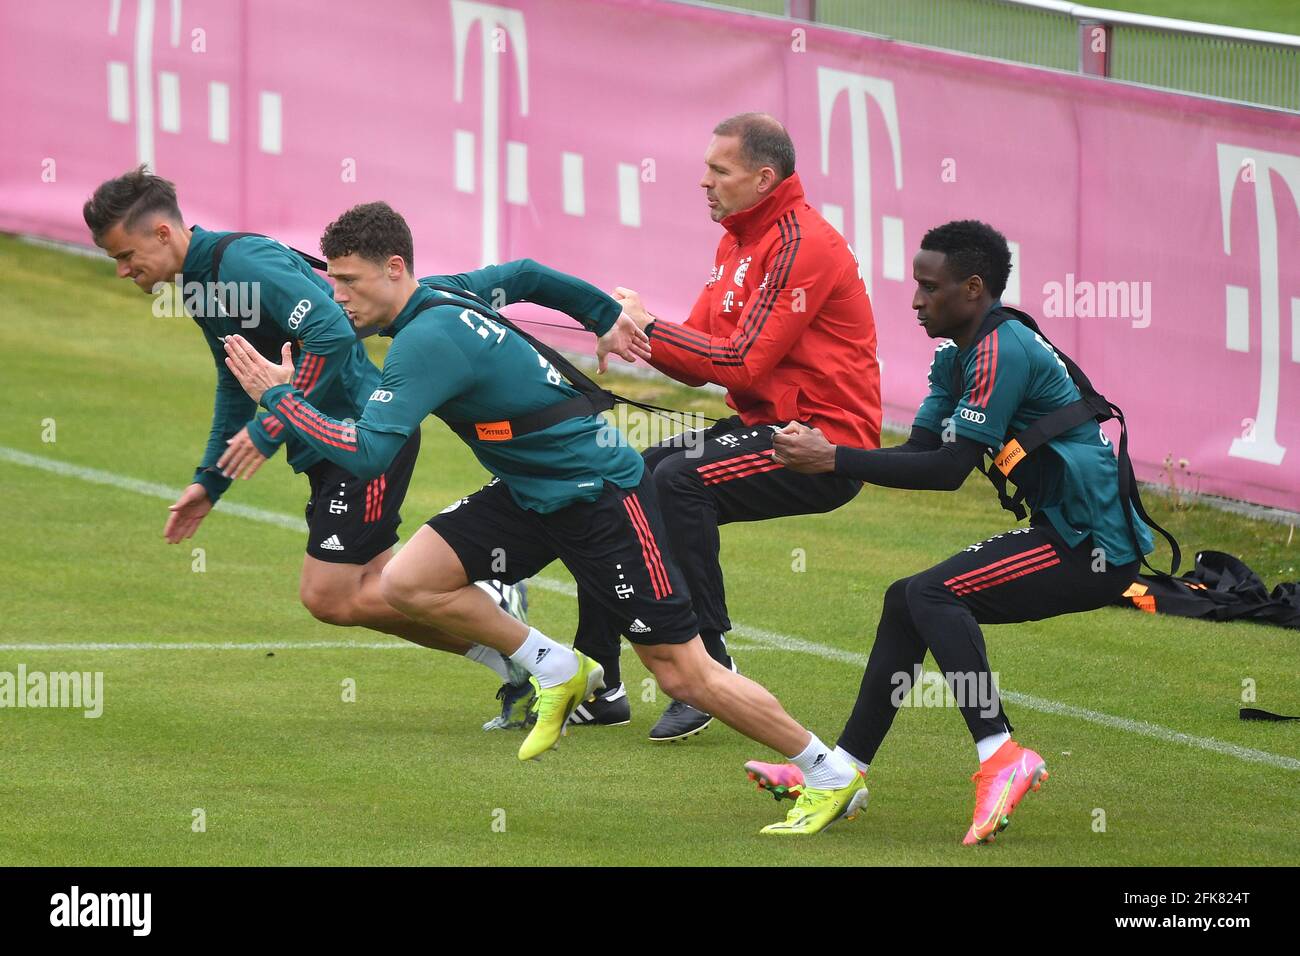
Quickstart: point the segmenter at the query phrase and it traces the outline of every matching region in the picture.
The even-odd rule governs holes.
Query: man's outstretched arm
[[[569,315],[598,337],[597,355],[600,373],[606,371],[608,354],[614,353],[630,363],[637,358],[648,360],[650,355],[649,339],[630,319],[623,315],[621,303],[584,280],[548,267],[531,259],[521,259],[461,274],[424,277],[420,281],[424,286],[461,288],[473,293],[495,310],[516,302],[530,302]]]
[[[780,244],[760,267],[769,273],[762,287],[751,292],[735,329],[725,337],[695,330],[697,312],[708,303],[703,294],[687,322],[681,325],[655,321],[650,332],[652,364],[681,381],[710,381],[729,389],[745,389],[763,378],[789,352],[827,300],[839,275],[835,261],[806,247],[800,252],[801,240],[797,229]],[[631,301],[624,301],[625,311],[636,320],[637,316]],[[629,300],[630,290],[615,290]]]
[[[360,422],[352,423],[331,418],[307,402],[302,392],[291,385],[295,373],[289,342],[283,346],[280,366],[268,361],[240,336],[232,335],[226,339],[226,364],[251,398],[265,406],[285,428],[332,462],[360,478],[367,479],[376,477],[387,469],[405,440],[405,436],[388,432],[375,432]]]
[[[473,382],[472,370],[453,340],[436,336],[436,342],[405,338],[394,343],[384,364],[380,385],[363,411],[361,419],[354,423],[331,418],[312,406],[292,384],[293,368],[288,344],[284,346],[280,366],[265,359],[241,336],[231,336],[226,339],[227,366],[251,398],[263,405],[304,442],[336,464],[362,479],[374,478],[386,471],[411,433],[426,416]],[[436,368],[426,359],[436,355]]]
[[[919,490],[956,490],[982,461],[985,445],[960,435],[952,442],[941,442],[939,436],[915,424],[908,442],[899,448],[863,450],[829,444],[819,429],[811,429],[798,423],[791,423],[774,436],[774,460],[796,471],[813,474],[831,472],[881,486]]]
[[[242,390],[239,383],[226,366],[224,349],[220,340],[205,328],[202,332],[216,364],[216,383],[211,427],[203,455],[191,481],[204,487],[211,503],[215,504],[226,491],[239,470],[228,475],[229,463],[224,460],[231,441],[239,436],[257,410],[257,406]],[[256,462],[246,474],[251,474],[256,468]]]

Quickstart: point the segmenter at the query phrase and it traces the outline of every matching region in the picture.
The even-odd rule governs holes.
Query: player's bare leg
[[[384,599],[381,582],[383,570],[394,558],[395,552],[390,548],[363,566],[325,562],[310,556],[305,558],[299,594],[305,607],[320,621],[342,626],[360,626],[401,637],[418,645],[464,657],[491,670],[502,682],[496,694],[501,711],[483,725],[484,731],[526,726],[534,695],[526,669],[512,664],[508,656],[488,646],[454,636],[433,625],[414,620],[397,610]],[[488,600],[500,608],[480,587],[473,587]]]
[[[812,735],[787,713],[774,695],[761,685],[722,666],[709,655],[700,637],[683,644],[633,645],[642,661],[655,676],[661,690],[667,695],[713,715],[742,734],[787,756],[798,754],[808,746]]]
[[[867,801],[866,783],[850,763],[793,719],[767,689],[721,665],[709,655],[698,635],[684,644],[634,645],[643,663],[653,672],[663,692],[712,715],[743,734],[779,752],[803,771],[806,783],[787,819],[762,829],[764,834],[783,835],[816,834],[839,819],[853,819]]]
[[[305,556],[300,583],[300,597],[303,604],[317,620],[339,626],[359,626],[401,637],[418,645],[464,656],[474,643],[451,635],[437,628],[413,620],[392,607],[383,597],[380,581],[383,569],[394,557],[395,552],[390,548],[364,565],[325,562],[310,556]]]
[[[530,632],[528,626],[507,614],[482,590],[472,585],[457,554],[436,531],[426,525],[421,527],[401,551],[382,567],[380,597],[385,603],[428,630],[465,643],[481,643],[509,655],[518,650]]]
[[[459,556],[434,529],[425,524],[384,569],[381,580],[383,597],[410,618],[461,638],[492,647],[529,672],[537,692],[536,723],[519,750],[520,760],[534,759],[553,747],[561,736],[572,710],[604,686],[601,666],[506,614],[486,593],[471,584]]]

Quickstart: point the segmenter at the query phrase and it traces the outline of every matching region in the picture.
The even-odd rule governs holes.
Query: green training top
[[[361,478],[371,478],[383,473],[408,437],[430,413],[451,422],[492,422],[518,418],[579,394],[542,355],[516,333],[467,307],[470,301],[421,286],[382,334],[394,336],[378,386],[355,425],[343,423],[313,407],[289,384],[269,389],[261,401],[297,435],[323,455]],[[504,483],[520,507],[546,514],[579,501],[596,500],[607,481],[623,488],[635,487],[642,478],[644,463],[616,428],[599,415],[564,420],[541,430],[504,441],[465,440],[484,467]],[[622,312],[617,302],[587,283],[526,259],[465,274],[420,281],[468,289],[493,305],[530,300],[569,314],[599,336],[609,330]],[[417,313],[423,303],[436,304]]]
[[[1006,320],[972,348],[961,350],[950,340],[938,346],[929,373],[930,392],[921,405],[913,424],[942,435],[948,419],[956,434],[999,450],[1010,433],[1021,431],[1047,413],[1081,399],[1081,394],[1049,343],[1019,321]],[[1109,440],[1095,421],[1087,421],[1057,437],[1025,458],[1012,473],[1012,481],[1023,490],[1032,513],[1045,515],[1070,547],[1075,547],[1090,533],[1112,566],[1136,561],[1119,497],[1117,460]],[[1137,536],[1144,555],[1154,549],[1147,526],[1134,515]],[[962,395],[953,395],[956,362],[961,366]]]
[[[356,418],[379,381],[379,371],[369,357],[342,309],[333,301],[332,289],[299,255],[277,241],[259,236],[242,237],[230,243],[223,254],[219,287],[213,286],[212,263],[216,242],[229,233],[208,231],[195,225],[182,271],[181,292],[186,309],[202,330],[215,362],[217,377],[212,424],[206,448],[193,480],[203,485],[214,504],[231,483],[214,467],[233,435],[246,426],[253,444],[268,458],[287,440],[287,462],[299,473],[321,460],[321,454],[285,429],[278,419],[260,412],[225,365],[224,336],[234,333],[247,338],[262,354],[278,364],[283,343],[294,342],[295,384],[316,406],[338,418]]]

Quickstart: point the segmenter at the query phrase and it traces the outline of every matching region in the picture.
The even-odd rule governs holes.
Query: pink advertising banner
[[[770,110],[791,129],[808,198],[846,235],[859,257],[877,317],[887,419],[907,423],[922,395],[933,346],[913,320],[910,259],[926,229],[954,218],[983,218],[1008,235],[1017,261],[1004,300],[1038,316],[1045,330],[1128,415],[1140,476],[1159,480],[1166,458],[1185,459],[1201,490],[1300,511],[1300,118],[919,48],[781,20],[648,0],[391,0],[360,15],[351,0],[47,0],[0,6],[0,87],[7,117],[0,149],[0,229],[86,243],[79,207],[100,181],[143,161],[177,182],[186,218],[207,227],[263,231],[312,250],[325,223],[355,203],[385,198],[407,216],[415,232],[417,273],[456,272],[527,255],[606,287],[629,285],[662,317],[683,317],[708,276],[720,228],[710,221],[698,181],[711,128],[728,114]]]

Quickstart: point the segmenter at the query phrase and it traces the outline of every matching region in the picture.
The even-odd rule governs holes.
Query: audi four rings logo
[[[391,401],[393,397],[393,393],[387,390],[377,389],[370,396],[368,401],[372,401],[386,403]]]
[[[986,417],[985,413],[972,410],[968,408],[963,408],[959,411],[962,418],[977,424],[981,424],[986,421]]]
[[[309,300],[303,299],[297,303],[288,320],[288,324],[290,328],[296,330],[305,316],[311,309],[312,305]]]

